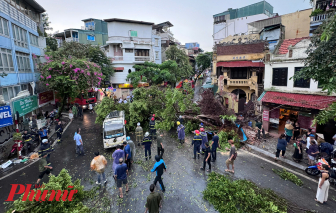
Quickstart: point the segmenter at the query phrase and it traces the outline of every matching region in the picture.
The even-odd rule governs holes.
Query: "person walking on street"
[[[149,159],[151,159],[151,146],[152,142],[151,137],[150,138],[148,131],[147,133],[146,131],[145,136],[143,140],[142,145],[144,145],[145,153],[145,158],[147,162],[147,152],[149,156]]]
[[[185,127],[178,121],[177,120],[177,125],[178,125],[177,129],[178,135],[178,139],[180,140],[180,144],[184,143],[185,135]]]
[[[55,130],[57,134],[57,143],[61,143],[62,141],[61,137],[62,139],[63,128],[62,123],[63,122],[59,121],[55,128]]]
[[[94,112],[93,111],[93,107],[91,103],[90,103],[88,108],[89,108],[90,113]]]
[[[164,132],[160,131],[160,134],[157,138],[157,150],[158,156],[160,156],[162,160],[164,152],[164,148],[162,143],[163,139],[162,136],[163,138],[163,133]]]
[[[202,154],[203,154],[206,147],[205,148],[205,143],[209,142],[208,141],[207,133],[205,132],[204,128],[200,128],[200,135],[202,139],[202,146],[201,144]]]
[[[307,152],[308,156],[308,164],[312,166],[315,164],[315,159],[318,153],[319,153],[319,149],[317,144],[315,140],[311,140],[310,143],[310,144],[309,148]]]
[[[125,152],[120,148],[122,147],[118,145],[116,148],[117,149],[113,152],[112,157],[114,159],[112,167],[113,173],[113,175],[116,169],[119,164],[119,160],[120,158],[124,158],[125,154]]]
[[[279,159],[280,151],[282,152],[282,156],[284,159],[284,157],[286,150],[287,142],[288,144],[287,140],[284,140],[285,136],[284,134],[281,134],[278,140],[277,147],[276,155],[275,160],[278,160]]]
[[[72,113],[73,113],[75,119],[77,116],[77,109],[76,105],[73,105],[72,109]]]
[[[218,137],[216,130],[214,133],[214,138],[213,136],[211,146],[212,158],[212,162],[215,162],[216,160],[216,151],[219,146],[220,149],[219,139],[219,135]]]
[[[195,135],[192,141],[191,147],[192,146],[194,146],[194,158],[192,159],[196,159],[196,152],[198,156],[198,160],[199,159],[200,151],[200,146],[202,142],[202,136],[201,138],[199,130],[195,130],[194,133],[195,131]]]
[[[301,130],[299,122],[295,122],[293,132],[293,140],[297,140],[301,133]]]
[[[136,137],[136,141],[138,145],[139,147],[141,143],[143,138],[143,131],[142,127],[141,127],[139,122],[138,121],[137,126],[135,131]]]
[[[123,195],[122,184],[125,184],[126,186],[126,192],[130,191],[129,190],[129,188],[127,180],[128,171],[127,166],[124,162],[123,164],[123,158],[120,158],[119,161],[119,165],[117,166],[114,174],[117,181],[117,187],[119,188],[119,192],[120,192],[119,198],[123,198]]]
[[[69,116],[70,121],[73,121],[74,115],[72,111],[72,109],[70,109],[69,112],[68,116]]]
[[[161,195],[157,192],[153,191],[155,190],[155,186],[156,185],[152,184],[150,186],[150,192],[151,192],[149,196],[147,197],[147,201],[145,205],[146,208],[145,213],[159,213],[160,208],[162,208],[162,199]]]
[[[80,134],[81,129],[79,128],[77,131],[77,133],[74,138],[76,142],[76,147],[78,156],[83,155],[83,156],[85,155],[84,151],[82,138]]]
[[[162,192],[165,192],[165,188],[161,178],[163,174],[163,171],[164,169],[166,173],[166,169],[167,169],[164,161],[159,157],[161,156],[156,155],[155,157],[156,163],[154,165],[152,170],[150,171],[152,172],[156,171],[156,177],[154,181],[154,183],[155,187],[158,181],[161,187]]]
[[[265,131],[263,127],[263,125],[261,121],[262,120],[258,120],[256,124],[256,126],[258,130],[257,136],[259,140],[260,138],[261,140],[261,132],[263,136],[264,141],[265,139]]]
[[[27,130],[24,130],[24,132],[22,136],[24,144],[25,154],[28,155],[28,150],[29,152],[33,149],[32,142],[33,144],[32,136]]]
[[[50,170],[52,170],[52,167],[49,165],[48,164],[46,158],[47,158],[47,154],[46,154],[42,156],[41,157],[39,161],[39,169],[40,175],[39,173],[38,179],[35,186],[36,187],[44,176],[45,174],[50,175],[51,175]]]
[[[231,138],[229,138],[228,142],[229,142],[231,146],[230,149],[226,148],[228,149],[226,150],[230,150],[229,158],[226,160],[226,164],[227,168],[225,171],[227,172],[231,172],[234,173],[234,161],[237,155],[236,153],[236,149],[234,144],[234,140]],[[230,170],[230,163],[232,166],[232,170]]]
[[[79,105],[77,105],[78,113],[78,117],[83,118],[83,108]]]
[[[50,153],[55,150],[53,148],[48,141],[48,139],[44,139],[43,138],[42,143],[40,147],[38,152],[39,156],[40,157],[44,157],[42,156],[47,155],[46,158],[47,163],[48,161],[48,166],[50,166],[51,165],[50,160]]]
[[[105,173],[104,173],[107,162],[106,158],[102,155],[99,154],[99,152],[94,152],[95,156],[91,162],[90,166],[91,170],[95,171],[97,174],[97,178],[96,185],[101,184],[101,177],[102,175],[102,180],[104,184],[107,182],[107,181],[105,177]]]
[[[156,132],[155,123],[155,119],[154,115],[151,119],[150,123],[149,121],[150,135],[152,140],[156,139]]]
[[[301,136],[297,136],[296,139],[296,143],[294,143],[295,150],[293,156],[292,156],[294,161],[297,163],[301,162],[301,161],[303,157],[302,141],[303,142],[301,139],[302,139]]]
[[[315,201],[320,203],[322,204],[327,202],[328,198],[328,193],[330,185],[329,180],[330,176],[329,171],[330,170],[329,165],[323,164],[322,166],[324,170],[321,170],[321,172],[318,185]]]
[[[292,125],[290,121],[287,121],[285,126],[286,140],[288,143],[289,143],[293,135],[293,131],[294,127]]]
[[[208,142],[205,143],[205,148],[204,152],[205,154],[204,156],[203,167],[199,168],[202,170],[206,170],[205,169],[207,163],[209,167],[210,168],[206,171],[211,172],[211,154],[210,147]]]
[[[130,145],[126,143],[128,142],[124,141],[123,143],[125,156],[125,162],[129,170],[131,166],[132,151],[131,153],[131,150]]]

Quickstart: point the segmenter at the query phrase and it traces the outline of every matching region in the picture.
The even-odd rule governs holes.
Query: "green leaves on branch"
[[[203,198],[208,201],[213,205],[218,212],[223,213],[231,213],[262,212],[283,213],[287,212],[287,204],[286,200],[277,196],[272,190],[260,188],[255,184],[247,180],[239,180],[233,181],[223,175],[213,172],[209,174],[207,188],[203,192]]]
[[[223,130],[218,133],[219,139],[219,143],[221,147],[220,149],[224,151],[226,151],[226,148],[230,148],[230,144],[228,142],[229,138],[232,138],[234,142],[236,149],[240,148],[240,140],[238,134],[233,130],[229,131]]]
[[[185,79],[190,77],[194,74],[192,66],[190,64],[188,55],[182,50],[178,49],[174,44],[167,49],[166,54],[167,59],[175,61],[178,65],[178,73],[180,73],[180,77],[181,79]]]
[[[272,169],[273,172],[279,175],[282,179],[287,180],[288,180],[299,186],[302,186],[303,184],[302,180],[300,179],[294,174],[290,172],[289,172],[285,169],[281,170],[277,169]]]
[[[212,54],[214,53],[210,52],[207,52],[203,54],[199,54],[196,58],[197,65],[200,71],[202,72],[207,69],[211,67],[212,59]]]

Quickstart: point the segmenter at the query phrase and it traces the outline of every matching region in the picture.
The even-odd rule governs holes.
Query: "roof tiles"
[[[304,39],[308,39],[310,37],[304,37],[300,38],[290,39],[285,39],[281,45],[279,49],[279,54],[286,54],[288,51],[289,46],[294,46],[299,42]]]

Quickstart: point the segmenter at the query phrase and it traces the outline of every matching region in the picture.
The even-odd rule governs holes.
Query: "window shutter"
[[[279,85],[279,70],[277,69],[273,69],[273,78],[272,85],[277,86]]]

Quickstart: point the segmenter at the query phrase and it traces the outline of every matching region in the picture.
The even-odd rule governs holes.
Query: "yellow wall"
[[[240,89],[244,91],[246,94],[246,101],[248,102],[251,98],[251,94],[256,91],[252,90],[250,90],[249,87],[231,87],[231,86],[227,89],[228,88],[223,88],[223,91],[228,93],[222,93],[222,97],[228,99],[228,107],[229,109],[233,109],[235,113],[238,113],[238,101],[236,100],[236,96],[233,94],[231,92],[236,89]],[[217,89],[220,91],[220,88]],[[224,99],[224,103],[225,105],[225,101]]]
[[[258,34],[247,34],[249,35],[245,35],[233,36],[231,35],[227,37],[220,41],[220,43],[227,42],[229,42],[238,43],[240,38],[241,38],[241,42],[243,43],[247,40],[245,39],[252,40],[258,40],[260,39],[260,35]]]
[[[285,39],[292,39],[297,38],[308,37],[309,36],[310,24],[310,18],[309,16],[311,15],[312,9],[306,9],[308,10],[299,11],[294,13],[286,14],[281,16],[282,22],[282,23],[285,27]]]

